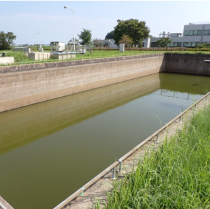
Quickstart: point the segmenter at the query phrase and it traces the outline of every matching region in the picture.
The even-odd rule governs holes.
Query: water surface
[[[0,114],[0,195],[4,198],[16,209],[46,209],[54,207],[74,192],[107,167],[166,123],[188,107],[210,90],[210,77],[172,74],[164,74],[162,73],[128,81],[45,102],[29,106],[6,112]]]

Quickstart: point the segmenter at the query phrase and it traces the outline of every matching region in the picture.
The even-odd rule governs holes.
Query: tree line
[[[146,38],[151,37],[151,35],[149,35],[150,31],[149,27],[147,26],[145,21],[140,21],[136,19],[130,19],[128,20],[117,20],[117,24],[114,28],[114,30],[108,33],[105,37],[105,39],[114,39],[116,45],[117,44],[118,45],[122,43],[126,45],[126,46],[131,45],[137,45],[142,48],[142,41]],[[92,40],[92,35],[91,30],[85,29],[83,27],[83,29],[80,34],[76,34],[78,35],[78,40],[76,37],[75,42],[77,44],[86,45],[93,44],[97,46],[101,44],[100,40],[96,38],[96,39]],[[13,45],[13,41],[17,38],[16,37],[12,32],[4,33],[2,30],[0,33],[0,50],[11,49],[9,48]],[[169,38],[163,38],[158,41],[157,40],[157,45],[164,47],[168,45],[171,41]],[[68,44],[72,45],[74,43],[74,39],[72,38],[73,39],[69,40]]]

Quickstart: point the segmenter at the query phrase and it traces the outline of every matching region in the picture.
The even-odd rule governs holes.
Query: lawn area
[[[85,53],[87,54],[78,54],[77,53],[76,58],[65,60],[59,60],[51,58],[51,59],[40,61],[35,61],[31,59],[28,58],[24,52],[13,51],[9,50],[8,51],[2,50],[0,50],[0,54],[4,52],[6,55],[4,56],[14,57],[15,59],[15,63],[12,65],[27,64],[39,63],[50,62],[59,62],[73,60],[92,59],[100,58],[113,57],[125,56],[138,55],[152,54],[163,53],[167,52],[170,53],[181,53],[194,54],[194,53],[198,54],[202,53],[203,54],[210,54],[210,51],[191,51],[193,50],[187,51],[169,51],[171,50],[165,51],[164,50],[158,51],[153,51],[152,49],[146,50],[130,50],[130,52],[127,48],[127,50],[123,52],[119,52],[118,50],[93,50],[90,54],[90,52]]]
[[[146,154],[143,162],[138,164],[136,171],[129,174],[123,179],[115,182],[113,191],[108,196],[108,203],[105,204],[105,208],[114,209],[136,208],[147,209],[154,208],[158,209],[162,208],[167,209],[183,209],[187,208],[205,209],[210,208],[210,119],[210,107],[207,107],[196,114],[194,114],[192,119],[187,126],[186,124],[183,130],[178,132],[170,140],[166,140],[163,145],[159,147],[158,151],[153,151],[150,155]]]

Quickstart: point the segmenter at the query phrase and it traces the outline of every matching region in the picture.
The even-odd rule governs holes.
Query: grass
[[[112,57],[127,56],[138,55],[153,54],[169,52],[176,53],[195,54],[209,54],[210,52],[210,51],[191,51],[193,50],[187,51],[178,51],[180,50],[174,51],[175,50],[171,51],[170,50],[166,51],[162,49],[161,51],[152,51],[152,48],[148,49],[145,49],[141,51],[140,49],[136,50],[131,50],[127,49],[127,50],[123,52],[119,52],[118,50],[93,50],[93,52],[92,53],[88,52],[85,54],[78,54],[77,53],[76,58],[65,60],[50,59],[41,61],[35,61],[27,57],[24,52],[13,51],[9,50],[9,51],[0,50],[0,53],[5,52],[6,54],[6,56],[11,56],[15,58],[15,63],[10,65],[30,64],[39,63],[54,62],[58,62],[74,60],[91,59],[101,58]]]
[[[109,57],[128,56],[134,55],[149,54],[153,54],[160,53],[159,51],[146,51],[142,52],[136,51],[129,51],[121,52],[114,50],[116,51],[103,51],[95,50],[92,53],[88,52],[85,54],[78,54],[77,53],[76,58],[73,58],[65,60],[50,59],[41,61],[35,61],[31,59],[27,58],[27,57],[24,52],[10,51],[0,51],[0,53],[5,52],[6,54],[6,56],[11,56],[15,58],[15,63],[10,65],[28,64],[38,63],[55,62],[59,62],[75,60],[89,59],[104,58]],[[162,53],[164,52],[160,52]]]
[[[193,116],[191,122],[169,140],[166,140],[162,146],[158,150],[146,155],[143,162],[138,164],[137,169],[130,174],[126,175],[123,179],[115,182],[113,190],[108,196],[108,203],[105,204],[105,208],[120,209],[135,209],[139,208],[144,209],[163,209],[183,209],[187,208],[205,209],[210,208],[210,119],[210,107],[206,107],[201,111]],[[96,207],[99,208],[99,202]]]
[[[21,51],[13,51],[9,50],[11,51],[6,51],[5,54],[5,56],[10,57],[14,57],[15,61],[15,63],[24,62],[32,61],[32,59],[30,59],[25,55],[27,54]]]

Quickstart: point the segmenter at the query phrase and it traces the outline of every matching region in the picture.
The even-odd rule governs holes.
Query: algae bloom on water
[[[158,151],[153,151],[149,154],[146,154],[144,160],[138,164],[137,169],[123,178],[123,180],[116,182],[112,191],[108,196],[108,202],[104,204],[106,208],[142,208],[169,208],[179,209],[190,208],[210,208],[210,119],[210,107],[206,107],[201,111],[194,115],[189,123],[184,125],[184,128],[171,138],[166,140],[163,145],[159,147]]]

